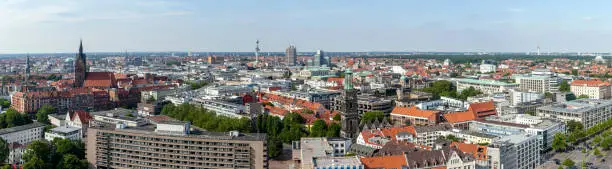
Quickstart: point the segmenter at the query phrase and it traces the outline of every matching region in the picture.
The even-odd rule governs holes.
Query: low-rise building
[[[240,118],[243,117],[250,117],[250,113],[246,111],[246,107],[243,105],[227,102],[215,100],[195,99],[191,102],[193,104],[214,112],[218,115],[232,117]]]
[[[577,96],[585,95],[592,99],[608,99],[612,97],[611,86],[609,82],[607,82],[599,80],[574,80],[571,84],[570,89],[572,93],[573,93]]]
[[[342,138],[330,138],[318,137],[316,138],[301,138],[300,141],[294,141],[292,144],[293,156],[293,160],[299,164],[301,168],[322,168],[328,164],[332,164],[330,161],[326,161],[323,159],[330,158],[336,158],[341,161],[344,160],[348,160],[346,164],[337,164],[343,166],[352,166],[356,163],[350,163],[352,157],[344,158],[337,158],[346,155],[351,146],[351,140]]]
[[[508,83],[503,82],[499,81],[489,80],[485,80],[465,79],[457,79],[456,82],[457,91],[459,92],[468,88],[472,87],[483,92],[484,94],[488,94],[501,93],[509,91],[509,90],[514,89],[518,87],[518,84]]]
[[[23,162],[22,155],[27,145],[36,140],[42,140],[43,138],[44,129],[45,125],[37,122],[32,122],[34,123],[19,126],[2,129],[0,129],[0,137],[7,142],[9,150],[8,160],[8,164],[15,164]]]
[[[45,132],[45,140],[49,141],[53,141],[56,138],[62,139],[77,140],[81,140],[82,138],[82,133],[81,128],[65,126],[60,126],[55,128],[51,129],[47,132]]]
[[[440,111],[432,110],[421,110],[414,106],[412,107],[395,107],[392,111],[390,115],[392,120],[397,125],[403,125],[407,124],[414,125],[434,125],[440,122]]]

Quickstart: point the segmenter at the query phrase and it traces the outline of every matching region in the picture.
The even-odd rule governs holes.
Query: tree
[[[579,96],[578,95],[578,99],[582,99],[589,98],[589,96],[584,94]]]
[[[569,101],[576,100],[576,96],[572,93],[567,93],[566,96],[566,101]]]
[[[313,137],[324,137],[327,133],[327,127],[325,121],[319,119],[315,121],[311,129],[310,135],[308,136]]]
[[[567,127],[567,131],[570,133],[574,132],[575,131],[580,131],[584,130],[584,127],[582,123],[572,120],[568,121],[567,121],[566,125]]]
[[[61,161],[58,165],[57,168],[68,169],[87,169],[88,167],[88,162],[84,159],[80,159],[76,156],[72,154],[66,154],[68,155],[64,155]]]
[[[545,92],[545,98],[550,99],[554,98],[553,97],[553,94],[549,92]]]
[[[385,116],[384,112],[380,111],[371,111],[369,112],[365,112],[362,117],[361,120],[361,121],[366,123],[368,122],[372,122],[376,120],[381,121],[385,118]]]
[[[41,159],[37,157],[34,157],[26,161],[24,165],[23,164],[23,169],[45,169],[49,168],[45,165],[45,162]]]
[[[12,165],[5,164],[7,165],[3,165],[0,169],[14,169],[10,166]]]
[[[341,125],[337,123],[333,123],[329,125],[326,136],[329,137],[339,137],[340,135]]]
[[[577,76],[578,76],[578,70],[576,69],[572,69],[571,72],[572,75]]]
[[[5,162],[7,159],[10,153],[9,151],[8,144],[4,139],[0,138],[0,162]]]
[[[562,81],[559,87],[559,91],[564,92],[569,92],[570,90],[570,86],[567,81],[568,80],[562,80]]]
[[[340,121],[341,120],[341,116],[338,112],[338,114],[334,115],[333,120],[336,121]]]
[[[40,111],[36,113],[36,121],[41,123],[48,124],[50,123],[48,118],[48,114],[47,113],[43,111]]]
[[[573,167],[575,164],[575,162],[568,158],[568,159],[565,160],[561,163],[564,165],[568,167]]]
[[[282,144],[281,140],[277,137],[272,136],[268,141],[268,146],[269,144],[268,151],[268,156],[271,158],[275,158],[279,156],[282,152]]]
[[[22,158],[25,162],[34,161],[36,161],[34,159],[45,161],[48,161],[49,157],[49,155],[51,152],[49,145],[44,141],[39,140],[35,140],[30,144],[26,147],[26,149],[23,154]]]
[[[462,142],[463,140],[464,139],[455,136],[451,134],[452,135],[448,135],[447,134],[446,139],[454,142]]]
[[[554,136],[554,137],[551,147],[552,145],[553,150],[557,151],[561,150],[565,150],[567,146],[567,142],[566,141],[565,135],[561,133],[556,133]]]
[[[599,149],[600,148],[595,147],[594,152],[593,150],[593,155],[597,156],[601,156],[602,155]]]
[[[11,103],[10,100],[6,99],[0,99],[0,106],[1,104],[2,108],[6,108],[10,107]]]
[[[56,110],[55,107],[54,107],[50,105],[46,104],[42,106],[38,109],[37,113],[38,112],[43,112],[48,114],[55,113]]]

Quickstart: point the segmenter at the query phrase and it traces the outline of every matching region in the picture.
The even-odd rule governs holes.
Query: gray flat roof
[[[0,129],[0,135],[2,135],[10,133],[17,132],[29,129],[41,127],[47,126],[45,124],[37,122],[33,122],[33,123],[28,124],[14,127],[2,129]]]
[[[589,99],[588,99],[578,99],[580,100],[576,100],[560,103],[555,103],[551,105],[543,106],[536,109],[541,110],[543,110],[559,112],[572,113],[577,114],[585,112],[595,108],[605,107],[612,106],[612,100]]]
[[[65,126],[59,126],[61,127],[57,127],[50,130],[51,132],[60,133],[69,133],[75,131],[80,130],[80,128]]]

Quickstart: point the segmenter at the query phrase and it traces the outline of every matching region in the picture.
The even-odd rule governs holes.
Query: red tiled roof
[[[447,122],[452,123],[466,122],[467,121],[474,120],[476,119],[476,115],[472,112],[470,111],[466,111],[464,112],[458,112],[445,114],[443,115]]]
[[[487,146],[483,146],[475,144],[471,144],[455,142],[453,142],[452,141],[451,146],[458,148],[461,151],[465,153],[472,154],[476,160],[487,160]]]
[[[426,110],[421,110],[414,106],[410,107],[396,107],[392,110],[391,115],[402,115],[409,116],[426,118],[430,120],[436,120],[436,114],[440,111]]]
[[[93,118],[88,112],[81,110],[76,110],[70,113],[69,112],[70,120],[73,121],[74,121],[77,115],[82,124],[89,124],[89,120]]]
[[[606,86],[610,86],[610,83],[603,81],[596,79],[598,80],[576,80],[572,81],[571,85],[574,86],[584,86],[595,87]]]
[[[470,104],[468,110],[471,111],[476,114],[477,117],[479,118],[490,115],[496,115],[496,108],[494,103],[491,99],[491,101],[475,103]]]
[[[114,73],[110,72],[88,72],[85,79],[84,86],[87,87],[111,87],[115,86],[116,79],[115,78]]]
[[[359,159],[361,160],[361,161],[364,165],[366,169],[384,168],[387,169],[400,169],[403,167],[401,166],[406,166],[406,160],[404,155],[394,155],[396,156],[392,156],[372,157],[367,157]]]

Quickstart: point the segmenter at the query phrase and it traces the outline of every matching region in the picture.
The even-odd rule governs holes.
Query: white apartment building
[[[317,137],[315,138],[301,138],[300,141],[295,141],[292,143],[293,159],[299,162],[300,167],[305,169],[308,168],[322,168],[329,162],[317,162],[317,160],[335,158],[340,161],[344,161],[353,157],[345,157],[347,158],[340,157],[345,155],[348,151],[352,143],[350,139],[338,138],[331,138]],[[336,165],[347,165],[352,166],[351,164],[339,163]]]
[[[214,112],[218,115],[240,118],[243,117],[249,117],[249,113],[246,111],[246,107],[244,105],[227,102],[215,100],[195,99],[190,103],[197,105],[201,106],[201,107]]]
[[[606,121],[612,118],[612,100],[590,99],[581,99],[560,103],[555,103],[551,105],[543,106],[536,109],[538,116],[546,117],[554,119],[558,119],[564,121],[574,120],[582,123],[585,128],[589,128],[593,126],[598,123]]]
[[[575,94],[577,96],[586,95],[590,97],[588,98],[595,99],[608,99],[612,96],[610,83],[604,81],[596,80],[573,80],[570,87],[571,92]]]
[[[8,164],[13,164],[22,162],[22,155],[27,145],[36,140],[43,140],[43,134],[45,125],[37,122],[33,122],[33,123],[4,129],[0,129],[0,138],[4,139],[9,146],[9,151]]]
[[[498,81],[490,80],[486,80],[466,79],[457,79],[456,82],[457,91],[459,92],[470,87],[472,87],[483,92],[484,94],[488,94],[501,93],[506,92],[510,90],[518,87],[518,84],[507,83]]]
[[[45,140],[49,141],[53,141],[56,138],[65,139],[76,140],[80,140],[82,139],[82,135],[81,128],[65,126],[61,126],[54,128],[45,133]]]
[[[527,75],[516,75],[518,76],[514,76],[515,82],[519,84],[519,89],[523,91],[528,91],[542,93],[551,92],[549,93],[554,93],[559,91],[559,88],[560,78],[555,77],[551,76]]]

